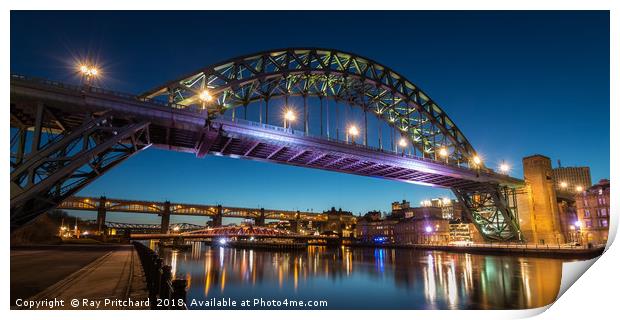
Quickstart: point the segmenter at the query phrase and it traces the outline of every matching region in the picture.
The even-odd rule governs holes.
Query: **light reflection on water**
[[[215,247],[196,242],[190,251],[183,252],[165,250],[162,255],[166,264],[171,265],[173,277],[189,279],[188,299],[229,298],[237,300],[260,298],[269,299],[328,300],[328,309],[507,309],[540,307],[553,301],[558,293],[561,277],[562,261],[553,259],[475,255],[471,254],[395,249],[309,247],[304,251],[281,252]]]

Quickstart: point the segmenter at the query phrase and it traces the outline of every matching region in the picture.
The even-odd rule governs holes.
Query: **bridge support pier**
[[[299,233],[300,219],[300,215],[299,211],[297,211],[295,216],[295,220],[291,220],[289,221],[290,225],[290,231],[294,233]]]
[[[213,227],[218,227],[222,226],[222,214],[223,210],[221,205],[218,205],[216,215],[212,217],[212,223]]]
[[[265,226],[265,215],[264,208],[261,208],[260,211],[260,216],[256,218],[254,224],[257,226]]]
[[[97,230],[100,235],[104,232],[105,223],[106,219],[106,197],[102,196],[100,198],[97,213],[97,220],[96,218]]]
[[[167,201],[164,204],[164,209],[162,213],[161,214],[161,233],[166,235],[169,231],[170,219],[170,203],[171,202]]]
[[[452,190],[462,205],[464,211],[477,228],[479,233],[485,240],[492,241],[524,241],[520,228],[516,202],[514,195],[515,190],[507,187],[502,187],[498,185],[487,184],[478,186],[474,189],[462,189],[452,188]]]

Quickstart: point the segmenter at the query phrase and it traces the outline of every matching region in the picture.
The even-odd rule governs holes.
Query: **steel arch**
[[[212,118],[222,114],[227,110],[263,100],[267,103],[271,98],[294,96],[329,98],[363,108],[364,111],[370,111],[396,129],[418,150],[424,155],[435,158],[439,148],[447,148],[449,152],[449,161],[461,165],[485,167],[482,163],[477,165],[472,162],[477,153],[467,139],[443,110],[425,93],[410,81],[390,68],[365,57],[332,49],[312,48],[290,48],[267,51],[239,57],[201,69],[143,94],[143,98],[167,97],[168,102],[194,109],[204,107]],[[213,98],[212,102],[202,103],[198,96],[205,88]]]

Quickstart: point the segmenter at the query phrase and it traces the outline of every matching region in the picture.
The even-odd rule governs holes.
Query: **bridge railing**
[[[137,252],[141,262],[145,276],[149,293],[150,304],[152,309],[186,309],[186,294],[187,280],[183,279],[172,279],[171,267],[167,265],[163,265],[163,261],[156,252],[152,250],[142,243],[134,241],[133,244]]]
[[[302,130],[295,130],[269,124],[259,123],[256,122],[238,118],[234,118],[227,116],[220,116],[216,119],[221,119],[227,121],[276,131],[303,137],[308,137],[322,139],[332,142],[365,149],[376,152],[393,155],[409,159],[435,164],[445,165],[463,169],[469,169],[474,170],[463,163],[456,164],[444,161],[437,160],[430,158],[421,157],[402,152],[398,152],[377,147],[356,143],[355,144],[330,137],[312,134],[307,134]],[[482,173],[497,174],[495,171],[489,168],[475,169]]]
[[[199,108],[195,107],[190,107],[185,105],[174,103],[170,103],[155,99],[145,98],[133,94],[86,85],[74,85],[42,78],[30,77],[22,75],[12,74],[10,79],[35,84],[59,88],[76,92],[115,96],[113,97],[129,100],[136,102],[141,102],[166,107],[198,113],[202,113],[204,111]]]

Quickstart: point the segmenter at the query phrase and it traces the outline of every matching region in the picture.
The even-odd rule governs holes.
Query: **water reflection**
[[[169,250],[163,252],[165,263],[172,265],[173,277],[184,277],[191,281],[187,297],[199,299],[226,297],[239,300],[256,298],[279,299],[327,300],[329,309],[500,309],[531,308],[546,305],[554,300],[559,289],[562,262],[558,260],[537,258],[523,258],[508,256],[488,256],[430,251],[395,249],[309,247],[306,251],[292,252],[281,252],[213,247],[196,242],[190,251],[180,252]]]

